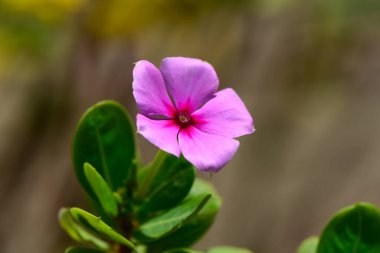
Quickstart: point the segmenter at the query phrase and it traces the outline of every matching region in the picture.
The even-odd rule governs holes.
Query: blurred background
[[[242,138],[239,152],[226,168],[211,178],[225,201],[214,227],[198,245],[198,249],[227,244],[249,248],[258,253],[294,253],[298,245],[307,236],[319,234],[330,216],[340,208],[357,201],[369,201],[380,206],[380,0],[80,0],[0,0],[0,203],[0,253],[60,253],[72,243],[59,227],[56,216],[60,206],[78,206],[87,208],[84,195],[75,179],[70,159],[70,145],[75,126],[84,110],[101,99],[115,99],[124,104],[133,116],[137,111],[131,88],[133,63],[141,59],[146,59],[158,65],[161,59],[168,56],[186,56],[204,59],[215,66],[221,82],[220,88],[233,87],[242,98],[253,115],[257,132],[253,135]],[[145,161],[151,160],[157,150],[139,135],[139,142]]]

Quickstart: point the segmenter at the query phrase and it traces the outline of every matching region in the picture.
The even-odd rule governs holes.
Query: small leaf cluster
[[[74,137],[72,151],[72,156],[75,173],[79,182],[86,194],[93,209],[93,214],[76,207],[60,209],[58,217],[60,224],[70,237],[80,245],[65,249],[67,253],[105,252],[114,253],[137,252],[148,253],[165,252],[178,253],[182,252],[195,253],[200,252],[188,248],[201,238],[211,226],[221,206],[221,200],[212,185],[205,181],[196,178],[196,172],[193,166],[182,157],[178,158],[159,150],[155,159],[148,165],[141,164],[135,138],[136,133],[131,120],[124,108],[115,101],[102,101],[89,109],[81,118]],[[246,253],[251,251],[243,249],[228,247],[217,247],[205,251],[211,253]]]
[[[371,204],[365,203],[358,203],[351,206],[349,206],[336,213],[324,229],[319,238],[315,236],[309,238],[302,242],[298,249],[297,253],[380,253],[380,210]]]

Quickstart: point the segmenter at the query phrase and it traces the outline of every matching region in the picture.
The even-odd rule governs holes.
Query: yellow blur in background
[[[77,121],[86,108],[103,99],[115,99],[124,104],[132,116],[137,112],[131,89],[133,63],[143,58],[158,65],[161,59],[168,56],[184,56],[204,59],[214,65],[219,76],[221,88],[233,87],[241,97],[254,117],[256,134],[242,139],[238,153],[226,168],[209,180],[215,184],[224,200],[224,204],[216,222],[205,238],[196,247],[200,249],[223,244],[250,248],[257,253],[294,253],[300,241],[311,235],[318,235],[332,213],[344,206],[357,201],[370,201],[380,206],[380,16],[380,0],[80,0],[0,0],[0,204],[0,252],[10,253],[29,252],[41,253],[62,252],[71,242],[58,226],[56,215],[60,206],[77,206],[89,208],[74,176],[70,159],[70,143]],[[140,136],[138,140],[145,161],[150,161],[156,149]]]

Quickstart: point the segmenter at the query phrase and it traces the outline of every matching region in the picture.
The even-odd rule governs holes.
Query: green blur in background
[[[256,133],[242,140],[239,152],[225,169],[211,178],[223,199],[224,204],[214,226],[197,247],[202,248],[223,244],[249,248],[258,253],[293,253],[304,238],[319,234],[331,214],[345,206],[358,201],[369,201],[380,206],[380,1],[375,0],[91,0],[0,0],[0,201],[0,253],[40,253],[63,252],[70,239],[59,229],[56,214],[61,206],[85,206],[84,195],[75,179],[70,161],[70,146],[76,123],[86,108],[103,99],[115,99],[124,104],[132,116],[137,110],[132,94],[132,68],[137,60],[146,59],[158,65],[161,59],[168,56],[184,56],[204,59],[214,65],[219,76],[221,88],[232,87],[237,91],[254,117]],[[151,160],[156,149],[142,138],[138,138],[143,157],[147,161]]]

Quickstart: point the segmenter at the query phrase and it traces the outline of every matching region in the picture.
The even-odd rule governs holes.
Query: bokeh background
[[[78,206],[87,208],[84,196],[74,176],[70,159],[70,144],[76,123],[85,109],[101,99],[115,99],[124,104],[133,116],[137,111],[131,88],[133,63],[143,58],[158,64],[165,56],[188,56],[207,60],[215,66],[221,81],[220,88],[233,87],[242,98],[253,115],[257,132],[253,135],[242,138],[239,152],[224,170],[210,179],[216,186],[225,201],[214,227],[196,247],[202,249],[210,246],[227,244],[251,248],[257,253],[294,253],[301,240],[311,235],[318,234],[333,213],[344,206],[359,201],[370,201],[380,206],[380,0],[101,0],[0,0],[0,253],[47,253],[62,252],[71,242],[60,229],[56,217],[58,209],[62,206]],[[146,162],[152,158],[156,149],[140,136],[139,143]]]

